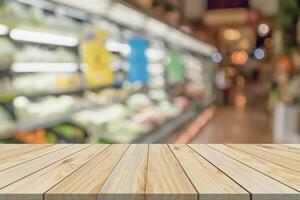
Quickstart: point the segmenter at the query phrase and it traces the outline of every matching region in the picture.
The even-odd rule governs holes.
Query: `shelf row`
[[[214,99],[210,99],[209,101],[202,102],[200,105],[201,109],[198,111],[195,110],[194,105],[188,109],[175,116],[170,118],[163,123],[141,134],[134,135],[130,140],[122,141],[118,137],[114,138],[106,137],[106,136],[99,141],[88,141],[93,143],[97,142],[104,143],[124,143],[128,142],[133,143],[156,143],[163,142],[167,141],[169,137],[179,131],[183,126],[197,118],[204,110],[212,105]],[[91,129],[77,122],[75,116],[82,112],[95,111],[93,110],[101,109],[101,105],[91,104],[77,109],[67,113],[41,120],[21,122],[17,123],[13,128],[4,132],[0,133],[0,139],[14,137],[17,133],[20,137],[20,134],[24,134],[32,132],[36,130],[45,129],[53,129],[53,127],[60,126],[66,124],[71,124],[82,129],[86,135],[83,137],[91,137],[96,133],[91,133]],[[84,140],[76,140],[68,138],[63,142],[80,142],[84,142]],[[126,135],[125,130],[124,134]]]
[[[53,1],[35,0],[11,0],[1,5],[8,6],[0,9],[1,18],[0,23],[0,43],[2,48],[0,52],[0,86],[0,122],[5,125],[0,128],[7,128],[0,134],[5,138],[14,142],[33,143],[105,143],[158,142],[167,137],[188,121],[194,119],[198,113],[195,108],[195,102],[201,103],[213,95],[213,81],[214,65],[211,61],[210,56],[216,49],[156,19],[139,12],[117,1],[101,1],[97,1],[97,7],[91,7],[91,2],[58,0]],[[147,42],[145,53],[134,58],[134,48],[129,41]],[[136,20],[136,14],[142,17],[147,26],[139,26]],[[105,2],[109,8],[109,13],[105,14],[98,11]],[[135,59],[146,60],[145,71],[140,71],[141,63],[134,62]],[[119,17],[125,12],[130,15],[121,21]],[[101,82],[107,78],[109,83]],[[161,31],[163,26],[166,32]]]

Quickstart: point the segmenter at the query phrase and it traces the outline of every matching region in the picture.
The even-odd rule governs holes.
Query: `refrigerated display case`
[[[0,101],[1,107],[0,111],[1,121],[0,138],[2,142],[41,143],[61,143],[78,142],[105,143],[160,142],[175,132],[180,127],[197,117],[200,111],[195,108],[209,99],[213,99],[214,66],[210,58],[211,54],[217,50],[213,47],[161,21],[119,1],[91,1],[85,2],[77,0],[73,1],[65,0],[12,0],[1,3],[0,16],[1,31],[0,41],[1,45],[0,54]],[[133,68],[130,62],[131,48],[129,42],[133,37],[143,37],[147,44],[145,51],[147,81],[131,81],[128,77],[129,70]],[[170,70],[177,65],[170,61],[174,51],[182,58],[182,69],[180,81],[170,81]],[[103,62],[104,54],[92,49],[84,50],[85,45],[94,39],[95,33],[100,31],[102,35],[101,43],[94,43],[90,46],[105,48],[105,62]],[[100,69],[106,64],[113,79],[111,83],[100,81],[96,79],[105,76]],[[90,55],[99,60],[95,61],[95,69],[91,70]]]

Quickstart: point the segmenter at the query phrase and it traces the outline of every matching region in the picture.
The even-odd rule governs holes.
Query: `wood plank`
[[[196,191],[176,159],[167,145],[159,145],[151,144],[149,147],[148,170],[147,172],[146,195],[147,200],[194,200],[198,199],[198,195]]]
[[[0,189],[1,189],[25,177],[46,167],[62,159],[83,149],[87,147],[89,145],[72,145],[68,147],[49,154],[38,158],[33,160],[29,162],[24,163],[8,169],[0,172]]]
[[[272,200],[276,199],[295,200],[299,200],[300,197],[298,192],[259,172],[221,153],[220,152],[205,145],[197,145],[191,144],[190,147],[191,147],[202,156],[238,183],[244,188],[252,194],[252,200]]]
[[[228,146],[224,145],[208,145],[211,147],[221,152],[226,155],[230,156],[230,157],[239,161],[267,175],[277,180],[282,183],[291,187],[299,192],[300,190],[300,173],[286,168],[260,158]]]
[[[122,199],[131,200],[144,200],[145,198],[146,183],[147,167],[147,163],[148,145],[138,144],[132,144],[129,148],[104,184],[100,191],[98,198],[100,200],[118,200]]]
[[[85,164],[97,155],[102,151],[110,145],[92,145],[88,147],[57,162],[33,174],[10,185],[0,190],[0,199],[13,200],[43,200],[43,194],[49,190],[54,186],[63,180],[79,168]]]
[[[16,147],[15,149],[11,149],[7,151],[1,153],[0,156],[0,160],[2,160],[13,157],[19,155],[29,152],[39,149],[44,148],[52,145],[48,144],[42,144],[40,145],[22,145],[22,147],[20,148]]]
[[[199,198],[202,200],[222,199],[223,200],[250,200],[250,194],[231,179],[218,169],[186,145],[175,144],[177,145],[169,145],[171,149],[177,158],[179,162],[197,190],[199,194]]]
[[[285,146],[293,148],[298,150],[299,149],[300,151],[300,144],[282,144]]]
[[[97,198],[97,194],[100,190],[104,183],[111,173],[130,145],[120,144],[118,145],[112,145],[106,149],[100,154],[96,156],[93,160],[82,167],[70,176],[65,179],[46,193],[44,196],[44,200],[94,200]]]
[[[286,151],[291,152],[298,155],[299,157],[300,155],[300,147],[298,144],[296,147],[287,145],[285,144],[262,144],[258,146],[268,147],[277,149],[278,149]]]
[[[271,144],[258,144],[253,146],[258,149],[259,148],[267,152],[273,153],[285,157],[289,159],[295,160],[299,162],[300,162],[300,154],[295,153],[287,150],[289,148],[284,148],[284,146],[277,145]]]
[[[17,144],[19,145],[11,144],[0,144],[0,154],[1,154],[8,151],[17,149],[26,147],[27,146],[33,146],[30,144]]]
[[[70,145],[65,144],[62,144],[58,145],[54,145],[48,146],[44,148],[38,149],[24,154],[18,155],[14,157],[11,157],[1,161],[0,164],[0,171],[2,171],[9,168],[34,159],[58,150],[61,149],[65,148]]]
[[[266,151],[265,149],[259,148],[253,145],[246,145],[232,144],[234,145],[229,145],[237,149],[241,150],[245,152],[264,159],[287,168],[300,172],[300,162],[288,158],[281,155],[279,155],[274,152],[270,151]]]

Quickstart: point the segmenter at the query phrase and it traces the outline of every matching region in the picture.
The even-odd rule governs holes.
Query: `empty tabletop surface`
[[[284,144],[277,145],[267,144],[256,145],[234,144],[225,145],[221,144],[139,144],[78,144],[36,145],[28,144],[24,145],[2,144],[0,148],[0,200],[118,200],[197,200],[257,200],[300,200],[300,145]]]

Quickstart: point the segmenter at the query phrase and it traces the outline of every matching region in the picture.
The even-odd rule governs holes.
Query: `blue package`
[[[132,37],[128,42],[131,48],[131,51],[129,56],[128,59],[129,66],[128,79],[130,82],[137,82],[145,84],[149,83],[148,82],[148,72],[147,68],[148,64],[148,59],[146,55],[146,51],[149,45],[148,41],[146,38],[140,37]]]

